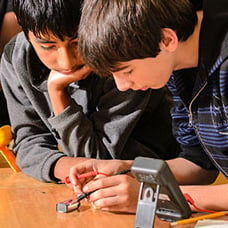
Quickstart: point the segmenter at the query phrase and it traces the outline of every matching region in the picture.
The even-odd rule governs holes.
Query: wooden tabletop
[[[62,213],[56,212],[56,203],[70,199],[73,197],[72,191],[63,184],[43,183],[28,176],[21,172],[15,173],[9,168],[0,168],[0,175],[1,182],[0,187],[0,227],[9,228],[67,228],[75,227],[86,228],[123,228],[134,227],[134,223],[135,215],[129,214],[122,214],[106,212],[92,208],[90,204],[83,201],[79,211],[76,210],[69,213]],[[155,227],[162,228],[170,227],[169,223],[160,221],[158,218],[156,221]]]
[[[73,198],[72,191],[63,184],[43,183],[28,176],[21,172],[15,173],[9,168],[0,168],[0,177],[1,181],[0,188],[0,228],[73,228],[77,227],[82,228],[134,228],[134,223],[135,215],[131,214],[125,214],[106,212],[92,208],[90,204],[84,201],[82,203],[79,211],[77,210],[67,213],[62,213],[56,212],[56,203]],[[154,228],[171,228],[170,223],[162,221],[156,218]],[[178,226],[178,228],[190,228],[194,227],[194,224],[190,224],[183,226]]]

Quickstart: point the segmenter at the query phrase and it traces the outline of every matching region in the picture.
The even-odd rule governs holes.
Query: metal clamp
[[[139,194],[137,209],[135,223],[134,227],[137,228],[152,228],[154,225],[154,220],[156,212],[157,205],[160,187],[160,185],[157,185],[155,191],[154,190],[151,186],[143,182],[141,182],[141,184]]]

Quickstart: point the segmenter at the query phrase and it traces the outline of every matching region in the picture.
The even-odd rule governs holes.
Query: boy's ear
[[[175,31],[169,28],[165,28],[163,29],[162,30],[162,39],[160,43],[160,49],[163,50],[171,52],[173,52],[177,49],[178,43],[178,38]]]

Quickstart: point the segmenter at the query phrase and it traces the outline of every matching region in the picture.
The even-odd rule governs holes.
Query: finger
[[[85,74],[90,73],[92,71],[90,67],[86,64],[81,68],[82,73]]]
[[[103,197],[98,199],[99,200],[92,201],[89,199],[92,204],[93,202],[94,207],[97,208],[108,211],[117,212],[124,212],[135,213],[136,211],[137,205],[138,195],[135,195],[135,197],[131,197],[131,194],[113,194],[106,197],[104,197],[104,192],[102,193]],[[93,194],[95,195],[95,191]],[[114,191],[113,189],[112,192]]]
[[[76,193],[85,193],[90,191],[84,191],[83,186],[84,186],[89,183],[92,182],[93,182],[95,177],[91,176],[93,177],[89,177],[82,179],[76,180],[78,181],[76,185],[72,185],[73,187],[73,191]]]
[[[121,184],[128,184],[129,181],[127,180],[132,177],[130,177],[127,175],[122,175],[106,177],[105,176],[105,179],[103,175],[99,175],[100,178],[98,178],[98,176],[92,181],[88,183],[83,187],[83,191],[88,192],[93,191],[99,189],[105,188],[109,188],[115,186],[119,186]]]
[[[124,194],[129,191],[128,183],[125,180],[123,181],[116,181],[117,178],[115,177],[109,177],[111,178],[106,178],[94,180],[93,181],[88,183],[87,185],[83,187],[83,191],[86,192],[93,192],[90,196],[89,198],[91,202],[93,202],[99,200],[103,198],[114,197],[119,195]]]
[[[90,159],[89,161],[86,161],[79,164],[75,166],[71,167],[69,174],[69,178],[71,183],[74,185],[76,185],[78,182],[77,176],[88,172],[93,171],[93,163]]]
[[[78,179],[77,177],[84,174],[85,173],[92,172],[90,171],[95,171],[94,160],[95,159],[91,159],[91,160],[83,162],[75,166],[74,166],[70,169],[69,178],[70,181],[73,187],[73,191],[76,193],[82,193],[82,186],[86,184],[88,182],[93,179],[93,177],[89,177],[82,179]]]
[[[83,194],[84,194],[84,193],[81,188],[81,184],[77,184],[79,185],[72,185],[73,189],[73,191],[77,196]]]
[[[88,65],[84,65],[79,69],[75,71],[76,72],[71,75],[68,75],[69,78],[70,76],[72,81],[76,81],[81,80],[87,77],[91,72],[91,70]]]
[[[137,203],[131,205],[131,201],[130,199],[125,197],[124,195],[123,197],[120,195],[117,195],[113,196],[104,198],[94,201],[90,202],[93,204],[94,208],[99,209],[115,212],[129,212],[134,213],[136,209]]]

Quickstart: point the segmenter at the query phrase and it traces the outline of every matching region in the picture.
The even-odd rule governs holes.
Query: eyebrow
[[[36,38],[35,41],[39,43],[57,43],[53,41],[49,41],[38,38]]]
[[[69,40],[71,41],[78,38],[78,35],[74,37]]]
[[[57,42],[45,40],[41,38],[35,38],[35,41],[41,43],[45,43],[43,44],[48,43],[55,43]],[[74,37],[69,40],[71,41],[75,39],[77,39],[77,36]]]
[[[119,71],[124,70],[129,67],[131,66],[129,65],[125,65],[123,66],[118,67],[112,72],[116,72]]]

